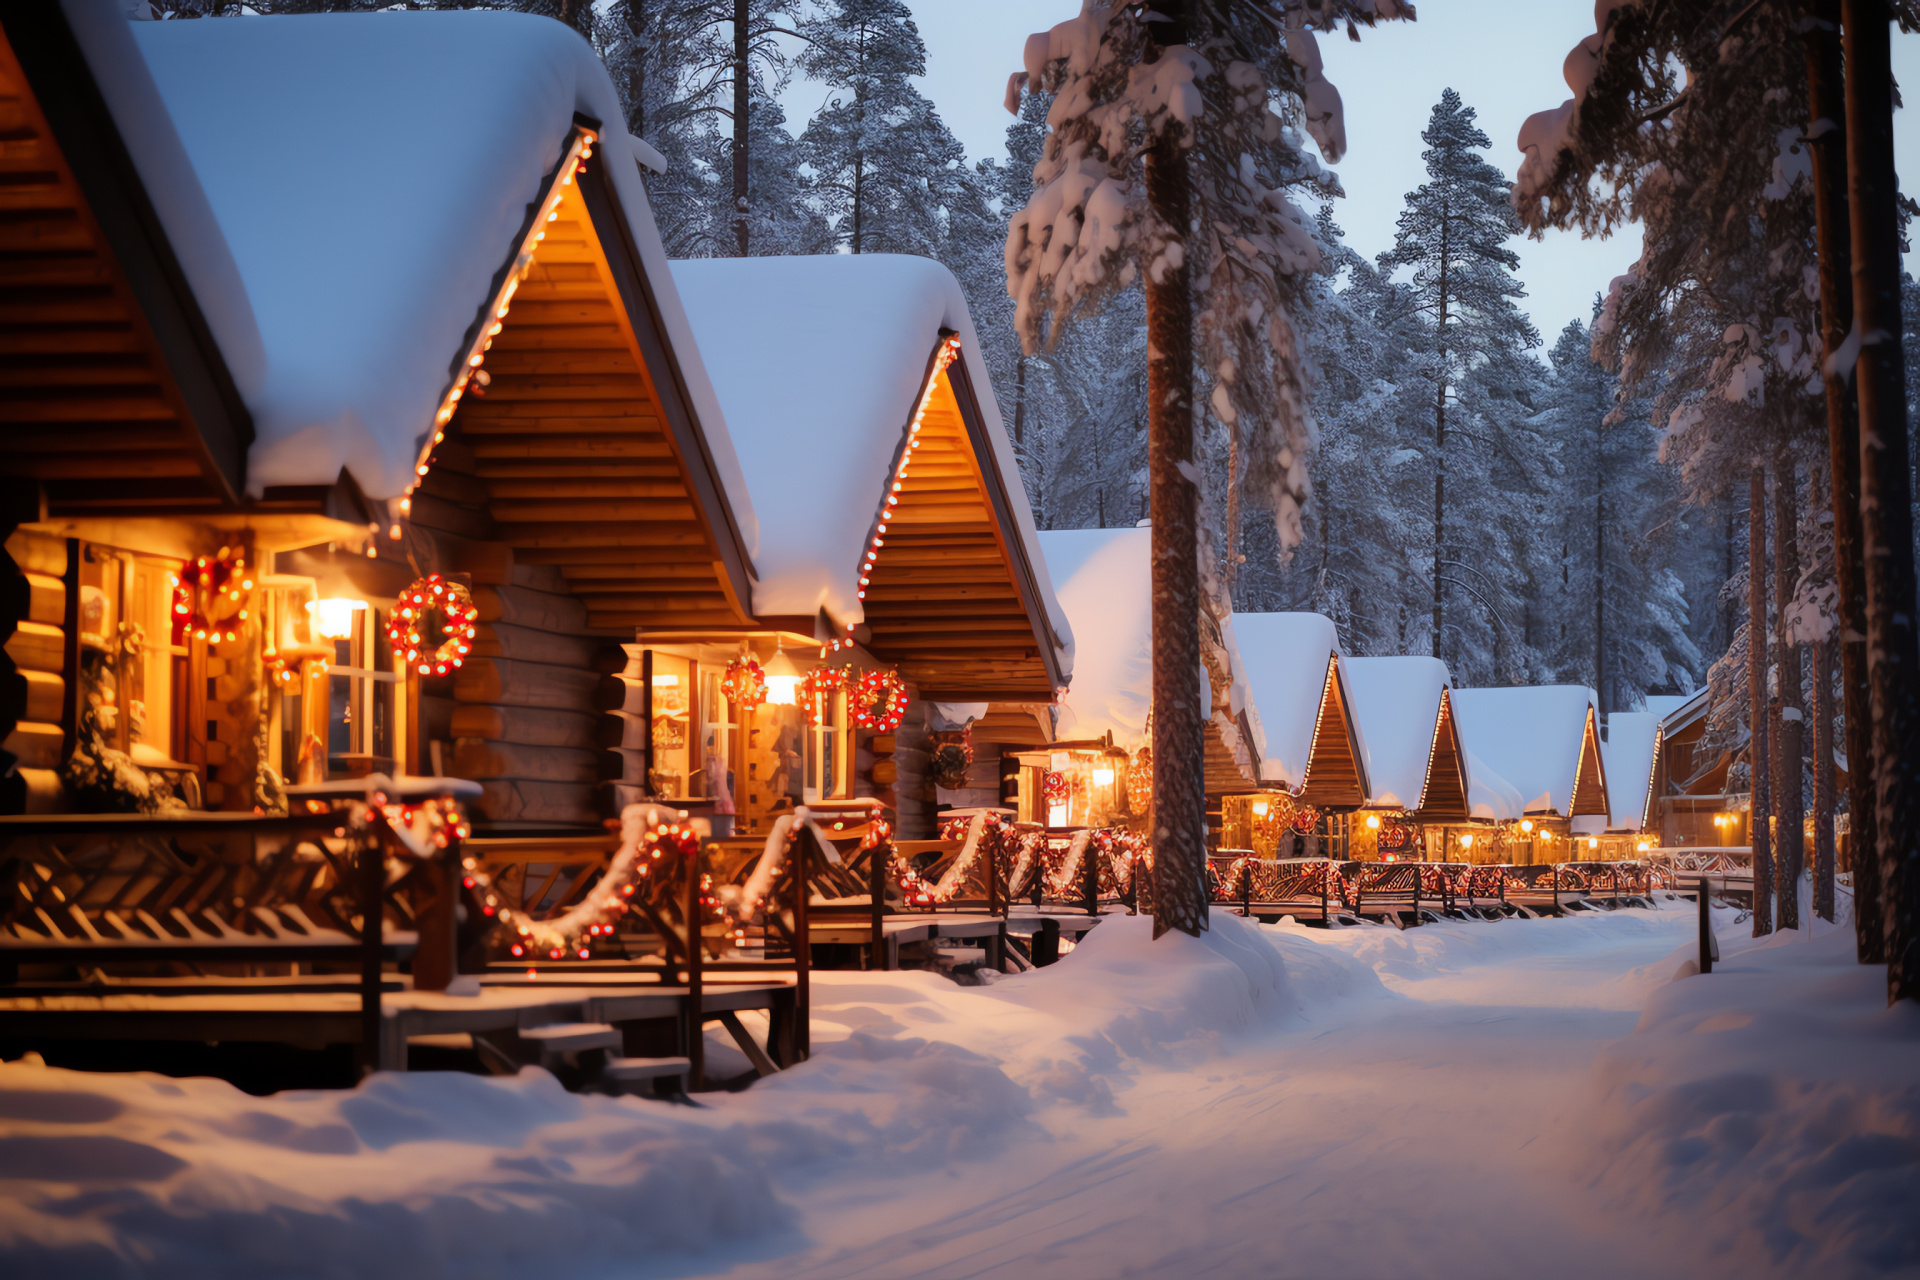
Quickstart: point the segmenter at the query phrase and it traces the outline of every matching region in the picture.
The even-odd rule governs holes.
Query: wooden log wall
[[[916,696],[909,705],[901,723],[890,737],[892,750],[882,759],[879,752],[880,738],[875,738],[875,781],[879,783],[884,765],[891,765],[896,839],[925,840],[938,838],[933,783],[925,776],[931,757],[932,738],[928,726],[926,705]]]
[[[477,823],[494,828],[597,826],[601,817],[601,713],[597,706],[606,640],[589,634],[586,605],[569,594],[556,568],[517,563],[510,547],[495,541],[487,484],[477,476],[471,452],[452,439],[436,451],[435,468],[412,500],[409,549],[422,569],[468,577],[478,612],[478,632],[472,654],[458,673],[445,681],[424,681],[421,700],[422,764],[428,763],[430,741],[441,741],[443,771],[482,783],[484,794],[474,807]]]
[[[0,812],[23,812],[48,806],[59,794],[58,770],[64,749],[67,685],[66,583],[68,548],[64,539],[15,528],[8,533],[0,563],[0,635],[4,635],[4,658],[0,670],[0,747],[18,762],[15,774],[0,785]]]

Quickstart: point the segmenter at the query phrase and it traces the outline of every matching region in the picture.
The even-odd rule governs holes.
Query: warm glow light
[[[1048,813],[1048,825],[1056,827],[1063,827],[1069,824],[1069,807],[1065,805],[1049,806]]]
[[[1597,838],[1589,837],[1588,842],[1588,846],[1590,850],[1597,849],[1599,843]]]
[[[1520,824],[1520,829],[1523,833],[1530,834],[1534,829],[1534,825],[1531,820],[1523,820]]]
[[[1471,848],[1475,837],[1470,833],[1464,833],[1459,836],[1459,843],[1462,848]]]
[[[772,676],[766,676],[767,702],[774,705],[791,706],[797,705],[797,691],[803,677],[795,676]]]
[[[1381,825],[1381,821],[1379,816],[1374,814],[1369,814],[1366,819],[1366,825],[1368,829],[1376,831],[1380,829]]]
[[[1637,843],[1636,848],[1638,852],[1649,852],[1651,848],[1650,841],[1642,840]]]
[[[1255,816],[1265,818],[1271,809],[1269,803],[1263,800],[1254,802],[1252,806],[1252,811]]]
[[[653,674],[651,684],[655,687],[677,687],[679,683],[679,675],[671,673]]]
[[[353,612],[367,608],[366,602],[345,598],[327,598],[308,603],[307,608],[311,611],[313,628],[319,636],[332,640],[347,639],[353,634],[354,626]]]
[[[1112,768],[1095,768],[1092,772],[1092,782],[1098,786],[1110,786],[1114,783],[1116,775]]]

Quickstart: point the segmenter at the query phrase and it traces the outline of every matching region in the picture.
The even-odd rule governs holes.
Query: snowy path
[[[351,1092],[246,1097],[218,1081],[74,1073],[26,1063],[0,1064],[0,1276],[234,1277],[501,1278],[1154,1276],[1769,1277],[1920,1276],[1920,1007],[1885,1008],[1884,971],[1858,967],[1845,929],[1755,943],[1719,912],[1724,962],[1712,977],[1675,980],[1696,928],[1690,905],[1554,920],[1318,931],[1218,918],[1206,938],[1149,940],[1149,920],[1111,918],[1058,966],[975,989],[926,973],[816,975],[813,1061],[697,1108],[570,1095],[537,1069],[507,1080],[454,1075],[379,1075]]]
[[[1197,1067],[1144,1070],[1115,1098],[1122,1114],[1093,1118],[1062,1108],[1035,1117],[1055,1137],[1017,1143],[987,1169],[958,1168],[913,1179],[784,1190],[819,1243],[798,1256],[741,1268],[729,1276],[1300,1275],[1470,1272],[1482,1276],[1538,1276],[1546,1262],[1562,1277],[1702,1274],[1625,1221],[1590,1207],[1573,1188],[1558,1134],[1593,1103],[1589,1080],[1596,1051],[1632,1030],[1647,989],[1672,974],[1633,973],[1683,944],[1693,917],[1677,911],[1658,918],[1440,926],[1402,935],[1389,930],[1279,933],[1292,969],[1302,948],[1319,945],[1372,963],[1390,991],[1412,998],[1327,1001]]]

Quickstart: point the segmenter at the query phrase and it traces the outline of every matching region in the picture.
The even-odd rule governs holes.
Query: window
[[[714,799],[716,813],[728,814],[737,812],[734,769],[735,732],[730,704],[722,691],[723,671],[709,667],[701,671],[701,686],[699,744],[701,752],[702,793]]]
[[[810,717],[806,738],[805,780],[804,799],[809,802],[843,797],[847,791],[846,730],[847,711],[845,691],[829,691],[815,695],[815,714]]]
[[[399,678],[394,669],[384,610],[368,608],[352,610],[352,634],[334,641],[334,657],[328,672],[329,697],[327,743],[329,777],[358,777],[374,772],[391,772],[394,767],[393,734],[395,698]],[[297,709],[291,723],[299,724]]]

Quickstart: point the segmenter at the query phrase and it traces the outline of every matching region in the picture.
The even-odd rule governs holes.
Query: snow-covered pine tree
[[[1515,300],[1525,295],[1517,276],[1518,256],[1507,244],[1520,233],[1505,176],[1480,155],[1491,143],[1458,93],[1448,88],[1434,108],[1423,136],[1428,181],[1407,196],[1394,246],[1379,259],[1383,270],[1411,269],[1411,283],[1404,297],[1425,338],[1420,359],[1426,394],[1428,437],[1423,444],[1431,472],[1430,595],[1431,623],[1428,639],[1433,656],[1447,659],[1458,672],[1474,663],[1474,655],[1518,642],[1509,618],[1517,601],[1486,568],[1512,562],[1483,543],[1503,532],[1468,513],[1499,502],[1488,486],[1503,443],[1493,434],[1512,421],[1511,407],[1490,394],[1496,369],[1514,382],[1512,360],[1540,342]],[[1481,401],[1480,429],[1468,427],[1455,412],[1457,402]]]
[[[1584,325],[1570,321],[1550,352],[1553,376],[1546,393],[1541,425],[1555,447],[1558,463],[1550,508],[1556,520],[1559,549],[1553,574],[1528,595],[1553,631],[1536,639],[1549,678],[1587,683],[1597,691],[1603,713],[1638,707],[1648,693],[1687,693],[1704,674],[1705,664],[1689,630],[1690,613],[1683,581],[1673,565],[1688,551],[1689,535],[1679,521],[1677,477],[1660,460],[1645,400],[1618,402],[1616,380],[1593,359],[1591,335]]]
[[[1028,39],[1023,72],[1009,86],[1009,109],[1024,84],[1054,92],[1046,149],[1035,171],[1035,193],[1010,226],[1006,264],[1021,331],[1030,348],[1042,338],[1043,322],[1097,309],[1144,276],[1148,317],[1149,480],[1154,527],[1155,931],[1205,929],[1202,721],[1192,674],[1201,666],[1201,573],[1209,579],[1205,609],[1222,616],[1229,605],[1213,547],[1232,553],[1232,539],[1199,537],[1205,448],[1194,449],[1194,372],[1211,378],[1210,418],[1226,441],[1223,500],[1207,504],[1212,528],[1234,529],[1219,507],[1233,508],[1243,488],[1272,507],[1282,545],[1296,544],[1311,432],[1291,311],[1300,299],[1301,279],[1319,264],[1318,248],[1287,188],[1323,178],[1299,128],[1302,123],[1332,160],[1345,148],[1338,96],[1323,77],[1314,32],[1413,14],[1396,0],[1167,0],[1109,5],[1084,0],[1081,16]],[[1212,645],[1205,652],[1209,674],[1220,685],[1224,656]]]
[[[1689,248],[1731,298],[1729,275],[1738,266],[1750,290],[1802,276],[1825,301],[1819,323],[1776,332],[1765,320],[1793,318],[1788,307],[1756,308],[1746,355],[1728,351],[1730,372],[1750,380],[1781,350],[1811,349],[1813,370],[1830,370],[1826,422],[1840,607],[1852,822],[1856,847],[1856,920],[1861,961],[1887,959],[1882,941],[1896,937],[1890,996],[1920,998],[1920,873],[1881,899],[1879,880],[1920,866],[1920,783],[1920,650],[1916,652],[1910,474],[1907,466],[1897,294],[1899,233],[1891,145],[1890,20],[1916,30],[1920,9],[1912,0],[1815,0],[1790,8],[1685,0],[1667,5],[1607,4],[1596,11],[1602,25],[1565,63],[1573,99],[1529,119],[1522,131],[1521,213],[1531,227],[1577,226],[1592,234],[1628,219],[1688,206],[1670,225],[1694,232]],[[1698,283],[1654,259],[1636,273],[1664,295],[1643,308],[1650,313]],[[1800,230],[1752,195],[1762,185],[1790,194],[1813,186]],[[1845,350],[1848,331],[1895,338]],[[1728,241],[1759,239],[1775,252],[1741,252]],[[1836,304],[1855,279],[1870,286],[1852,295],[1849,315]],[[1848,385],[1858,389],[1858,415],[1844,410]],[[1701,431],[1713,435],[1712,415],[1701,407]]]
[[[800,135],[798,154],[812,170],[817,203],[831,224],[835,242],[852,253],[910,253],[941,258],[969,256],[947,248],[950,238],[985,234],[992,223],[981,178],[966,163],[964,150],[910,79],[925,73],[925,49],[904,0],[824,0],[799,28],[808,42],[798,61],[802,72],[829,89],[829,98]]]

